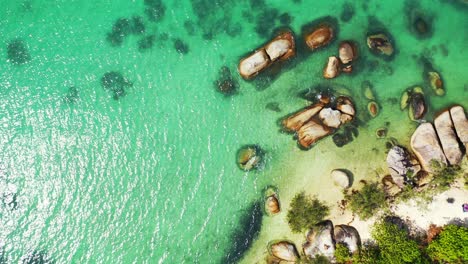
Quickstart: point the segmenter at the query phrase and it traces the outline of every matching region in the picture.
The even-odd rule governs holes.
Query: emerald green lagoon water
[[[348,92],[362,111],[367,103],[361,93],[362,81],[370,80],[382,109],[381,114],[373,120],[367,119],[360,129],[372,131],[386,122],[390,122],[390,131],[397,135],[417,125],[398,109],[401,92],[412,85],[423,84],[421,56],[425,56],[442,75],[447,93],[438,98],[426,86],[429,103],[428,120],[440,109],[455,103],[468,107],[467,48],[468,38],[468,6],[460,1],[276,1],[139,0],[135,1],[35,0],[24,1],[0,0],[0,263],[49,260],[58,263],[232,263],[240,260],[261,227],[263,215],[257,201],[262,200],[262,191],[269,185],[287,188],[294,155],[309,155],[315,150],[300,151],[291,136],[280,133],[277,120],[305,106],[307,102],[297,96],[299,92],[324,83]],[[301,26],[325,16],[332,16],[338,23],[337,41],[326,48],[308,55],[301,54],[271,81],[244,82],[237,72],[238,60],[273,37],[273,29],[286,25],[295,32],[297,43],[301,42]],[[327,81],[322,78],[322,70],[328,56],[336,54],[339,40],[355,40],[359,44],[360,60],[355,73]],[[386,61],[369,53],[364,43],[370,21],[379,20],[392,35],[397,45],[394,60]],[[266,151],[265,166],[261,171],[243,172],[236,166],[236,151],[245,144],[258,144]],[[408,29],[408,10],[418,10],[431,23],[430,36],[421,39]],[[229,96],[219,93],[214,85],[222,66],[227,66],[239,85],[237,93]],[[339,150],[370,147],[351,143]],[[112,87],[103,89],[102,79],[106,74]],[[331,138],[319,143],[335,148]]]

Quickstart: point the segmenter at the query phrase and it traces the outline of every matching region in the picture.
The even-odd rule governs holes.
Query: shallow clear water
[[[381,115],[361,128],[371,130],[390,120],[395,134],[414,125],[390,98],[398,98],[403,90],[422,81],[422,68],[419,62],[419,55],[427,55],[443,76],[447,89],[446,97],[431,97],[429,117],[440,108],[455,102],[468,107],[468,83],[466,72],[468,30],[467,7],[450,1],[422,1],[416,6],[433,20],[433,36],[419,40],[407,28],[404,1],[352,3],[355,15],[346,23],[340,17],[343,1],[287,1],[163,1],[165,11],[161,21],[149,21],[144,1],[12,1],[2,0],[0,7],[0,195],[0,258],[8,263],[15,263],[32,254],[42,255],[59,263],[221,263],[238,260],[261,222],[261,216],[251,211],[267,185],[286,186],[288,179],[286,167],[293,163],[289,154],[301,155],[311,152],[299,152],[290,136],[279,133],[278,119],[304,106],[306,102],[296,96],[298,92],[323,82],[321,71],[327,57],[336,52],[338,42],[293,64],[264,89],[255,89],[255,83],[242,81],[236,72],[238,59],[271,38],[271,30],[288,22],[283,13],[290,14],[290,25],[300,42],[300,26],[326,15],[336,16],[339,21],[338,40],[351,39],[360,42],[362,67],[358,73],[328,81],[333,85],[347,88],[361,107],[366,107],[359,89],[363,80],[371,80],[382,108]],[[369,16],[376,16],[394,36],[398,48],[394,60],[386,62],[369,54],[363,44]],[[246,173],[238,169],[234,159],[237,149],[244,144],[259,144],[265,149],[267,161],[263,171]],[[120,45],[112,46],[107,37],[117,19],[141,16],[146,32],[125,37]],[[239,93],[229,97],[217,92],[213,84],[225,64],[240,82]],[[100,84],[104,73],[118,71],[130,84],[125,87],[125,95],[117,100]],[[15,40],[21,40],[30,56],[24,64],[16,64],[8,58],[8,45]],[[139,49],[139,40],[154,35],[154,46],[144,50]],[[280,113],[264,107],[271,102],[279,103]],[[187,47],[174,48],[179,38]],[[342,149],[361,147],[351,144]]]

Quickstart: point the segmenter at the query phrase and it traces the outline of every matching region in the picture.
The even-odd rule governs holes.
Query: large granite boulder
[[[303,125],[299,130],[297,134],[299,144],[304,148],[309,148],[309,147],[320,139],[331,134],[333,131],[332,129],[314,120],[310,120],[310,121]]]
[[[350,251],[350,252],[354,253],[354,252],[358,251],[361,245],[361,241],[360,236],[358,232],[354,227],[346,225],[336,225],[334,229],[334,238],[336,243],[341,243],[345,244]]]
[[[447,165],[446,158],[443,151],[441,147],[435,130],[431,123],[421,123],[418,127],[413,134],[411,138],[411,147],[413,151],[419,160],[423,169],[428,172],[433,172],[432,163],[433,161],[441,163],[443,165]]]
[[[306,241],[303,245],[303,250],[305,255],[309,258],[315,258],[316,255],[322,255],[330,259],[334,258],[335,247],[333,223],[331,221],[327,220],[316,225],[309,231],[306,237]]]
[[[281,242],[274,243],[270,245],[270,252],[273,256],[286,261],[295,262],[299,259],[299,255],[294,244],[291,243],[286,241],[279,241]]]
[[[297,131],[309,120],[323,108],[323,104],[322,103],[319,103],[312,105],[298,112],[283,120],[282,123],[284,128],[289,131]]]
[[[414,160],[405,148],[395,145],[390,150],[387,155],[387,165],[389,169],[392,179],[395,184],[401,188],[403,188],[405,183],[409,182],[408,174],[414,176],[418,173],[421,168],[418,162]]]
[[[337,110],[333,110],[332,108],[323,108],[319,113],[319,117],[323,123],[324,124],[329,127],[338,128],[341,124],[341,112]]]
[[[463,108],[460,106],[455,106],[450,109],[450,112],[454,127],[455,127],[456,133],[461,143],[464,144],[466,150],[468,150],[468,121]]]
[[[451,118],[450,113],[447,109],[435,118],[434,123],[442,148],[447,159],[450,165],[458,165],[461,161],[463,157],[462,151],[457,140],[457,136]]]

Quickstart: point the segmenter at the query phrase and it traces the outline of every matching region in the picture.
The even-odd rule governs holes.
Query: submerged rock
[[[331,177],[335,185],[345,189],[349,188],[351,186],[351,182],[350,178],[346,172],[342,170],[338,169],[336,169],[331,171]]]
[[[328,25],[324,24],[323,24],[319,26],[309,34],[305,36],[305,41],[307,45],[310,49],[314,50],[327,45],[331,42],[334,37],[334,31],[332,27]]]
[[[450,109],[450,111],[451,117],[459,140],[464,146],[468,157],[468,121],[465,114],[464,109],[460,106],[455,106]]]
[[[432,162],[438,162],[443,165],[447,165],[447,161],[439,142],[435,129],[431,123],[421,123],[417,128],[413,134],[411,138],[411,147],[413,151],[418,158],[423,169],[428,172],[433,172]]]
[[[393,146],[390,150],[387,155],[387,165],[389,169],[393,182],[401,188],[403,188],[405,184],[411,182],[411,178],[419,172],[421,168],[418,162],[412,158],[408,151],[404,148],[399,146]]]
[[[379,108],[378,104],[374,101],[370,101],[372,102],[369,102],[367,107],[370,115],[372,116],[370,117],[375,117],[377,116],[379,112]]]
[[[246,171],[250,171],[250,170],[259,168],[263,160],[264,154],[263,150],[257,145],[247,145],[238,150],[237,157],[237,161],[238,165],[242,170]]]
[[[449,110],[446,110],[439,115],[435,118],[434,123],[443,151],[450,165],[459,165],[463,157],[463,154],[458,142],[456,133],[454,129],[454,126],[451,119]]]
[[[387,135],[388,129],[385,127],[380,127],[382,128],[378,128],[376,131],[376,135],[378,139],[379,138],[381,139],[386,137]]]
[[[232,75],[230,70],[227,66],[223,66],[219,71],[218,75],[218,79],[215,82],[215,86],[217,89],[217,91],[225,95],[232,95],[236,93],[239,86],[238,82]]]
[[[330,79],[334,78],[339,75],[339,69],[340,63],[337,57],[333,56],[332,56],[328,58],[328,61],[326,65],[323,70],[323,77],[327,79]]]
[[[367,38],[367,44],[370,50],[374,52],[375,53],[384,55],[389,57],[393,55],[394,51],[394,49],[393,44],[392,44],[390,39],[386,35],[382,33],[378,33],[378,34],[369,35]]]
[[[376,100],[373,90],[373,87],[370,81],[366,80],[367,81],[363,81],[361,85],[362,92],[366,98],[366,99],[374,101],[375,100]]]
[[[288,261],[291,262],[295,262],[299,259],[299,255],[295,246],[295,245],[289,242],[285,241],[281,241],[270,245],[270,254],[282,260]]]
[[[431,71],[427,72],[427,79],[432,90],[439,96],[443,96],[445,93],[442,80],[439,74],[440,73],[438,73],[434,71]]]
[[[352,253],[353,253],[359,250],[361,246],[361,241],[360,236],[358,232],[354,227],[347,225],[336,225],[334,229],[334,238],[336,243],[340,243],[345,244],[350,251]]]
[[[418,87],[416,87],[411,94],[411,96],[409,100],[409,115],[411,120],[418,120],[422,119],[427,111],[424,95],[421,91],[417,90]]]
[[[308,258],[312,259],[316,257],[316,255],[322,255],[330,259],[334,258],[335,246],[335,242],[333,238],[334,234],[333,223],[328,220],[314,226],[306,235],[306,241],[303,245],[303,249],[304,253]]]

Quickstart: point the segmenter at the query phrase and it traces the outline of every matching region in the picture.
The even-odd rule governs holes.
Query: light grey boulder
[[[336,244],[341,243],[345,244],[350,251],[350,252],[354,253],[354,252],[358,251],[361,245],[361,241],[360,236],[358,232],[354,227],[346,225],[336,225],[334,229],[334,237]]]
[[[386,159],[389,170],[394,183],[401,188],[404,188],[405,183],[409,181],[408,174],[416,175],[421,168],[418,162],[412,159],[411,156],[406,149],[400,146],[394,145],[390,150],[387,155],[387,159]]]
[[[333,223],[331,221],[327,220],[316,225],[308,232],[306,237],[306,241],[303,245],[303,250],[305,255],[310,259],[314,258],[318,255],[322,255],[330,259],[334,258],[335,247]]]

